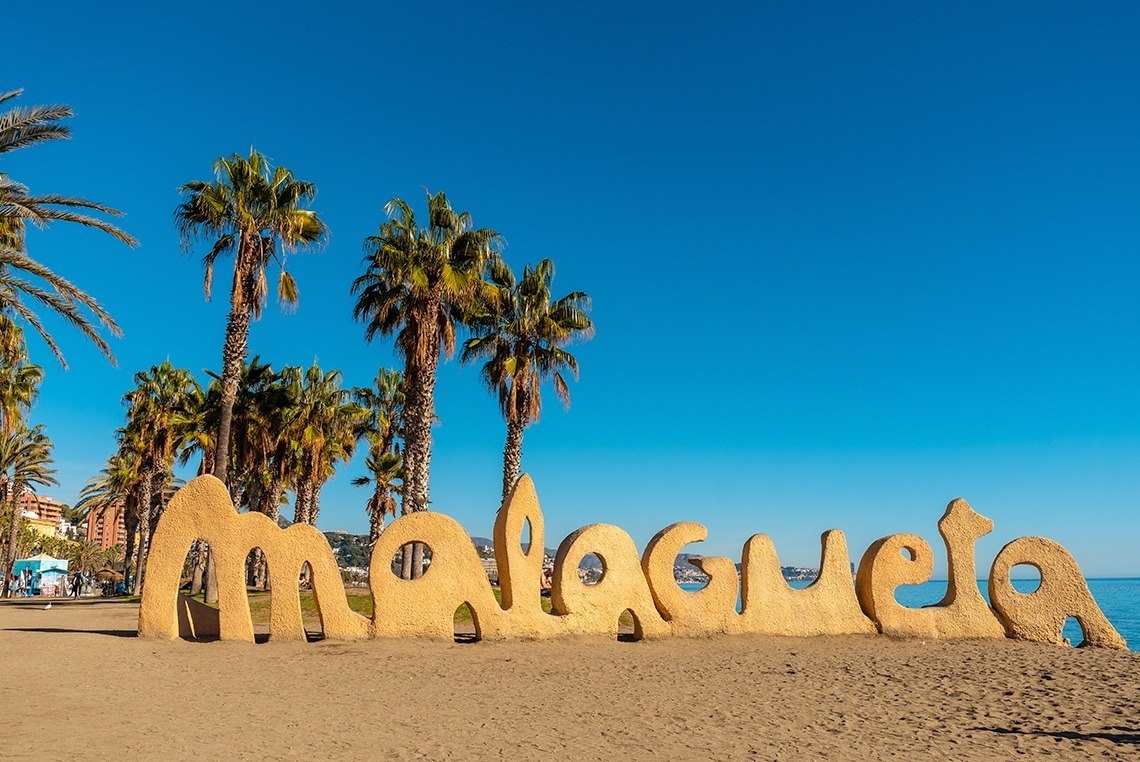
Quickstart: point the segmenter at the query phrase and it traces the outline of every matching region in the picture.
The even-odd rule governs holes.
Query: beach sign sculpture
[[[1078,620],[1087,646],[1126,649],[1126,644],[1097,606],[1075,561],[1061,545],[1043,538],[1022,537],[1004,546],[989,573],[990,606],[978,592],[974,544],[994,526],[961,499],[951,501],[938,525],[949,558],[948,590],[940,604],[920,609],[903,608],[894,598],[895,587],[927,581],[933,569],[933,551],[921,537],[900,533],[875,541],[863,555],[852,582],[846,539],[838,529],[823,533],[819,579],[804,589],[793,589],[783,580],[773,541],[763,533],[754,536],[744,545],[740,572],[729,558],[707,557],[693,560],[710,577],[707,585],[695,593],[679,588],[672,569],[682,547],[706,539],[706,528],[691,522],[677,522],[656,534],[640,557],[630,535],[614,525],[594,524],[575,531],[560,543],[554,563],[550,614],[541,606],[544,536],[543,518],[532,481],[524,475],[498,512],[494,528],[495,559],[502,589],[498,602],[466,530],[443,513],[419,512],[396,519],[383,533],[372,550],[370,573],[373,613],[370,619],[350,610],[332,549],[317,528],[297,523],[283,530],[261,513],[238,514],[223,483],[211,476],[200,476],[175,493],[156,529],[146,569],[139,621],[139,636],[161,638],[216,636],[224,640],[255,641],[246,588],[246,558],[255,547],[263,551],[272,580],[298,579],[305,563],[310,564],[312,588],[325,638],[348,640],[408,636],[452,637],[454,611],[464,603],[471,609],[478,639],[539,639],[572,634],[617,635],[619,615],[632,612],[635,637],[755,633],[796,636],[882,633],[903,638],[1008,638],[1060,644],[1066,618]],[[183,564],[192,542],[206,540],[214,554],[219,593],[217,610],[178,594]],[[306,638],[297,588],[278,584],[271,593],[270,640],[297,640]],[[414,541],[431,547],[432,561],[420,580],[402,580],[391,571],[391,560],[400,548]],[[1030,564],[1040,572],[1041,584],[1033,593],[1016,592],[1010,581],[1011,568]],[[590,552],[601,558],[604,573],[596,585],[583,585],[576,570]],[[530,530],[528,547],[523,546],[527,524]]]

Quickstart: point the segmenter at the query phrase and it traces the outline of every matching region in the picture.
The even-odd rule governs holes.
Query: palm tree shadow
[[[1122,726],[1109,726],[1098,732],[1085,733],[1074,731],[1048,731],[1026,730],[1011,728],[972,728],[972,730],[1002,734],[1011,734],[1041,736],[1075,741],[1098,740],[1108,741],[1115,744],[1128,745],[1140,745],[1140,728],[1133,728]]]
[[[138,636],[137,630],[99,630],[45,627],[16,627],[12,628],[7,628],[3,631],[14,632],[30,632],[49,633],[56,634],[60,633],[79,634],[90,634],[124,638],[134,638]]]

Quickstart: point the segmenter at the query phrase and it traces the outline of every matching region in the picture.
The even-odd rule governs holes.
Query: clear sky
[[[62,372],[37,340],[30,349],[48,373],[34,416],[55,440],[61,486],[46,493],[70,503],[111,452],[133,373],[165,359],[197,371],[220,366],[228,279],[204,302],[200,257],[181,254],[172,219],[181,183],[208,178],[214,158],[255,147],[320,188],[315,205],[332,230],[326,249],[289,260],[302,294],[295,315],[271,309],[251,331],[251,350],[275,365],[320,363],[362,386],[394,359],[387,341],[368,345],[351,317],[350,282],[361,270],[361,240],[377,230],[387,199],[401,195],[422,210],[424,188],[447,191],[455,206],[505,235],[512,266],[554,258],[556,295],[581,289],[593,296],[597,337],[573,349],[583,370],[568,413],[548,394],[543,420],[525,435],[524,467],[536,480],[552,547],[577,526],[604,521],[626,527],[640,547],[660,528],[683,518],[707,524],[711,538],[691,551],[737,558],[752,532],[770,533],[785,564],[817,565],[822,530],[845,529],[854,562],[875,538],[906,530],[928,538],[945,570],[935,525],[949,499],[962,496],[997,526],[978,546],[980,575],[1004,543],[1026,533],[1053,537],[1071,550],[1088,576],[1140,575],[1140,44],[1140,5],[839,3],[375,4],[351,11],[336,3],[148,3],[22,5],[3,32],[2,89],[25,88],[23,105],[63,102],[75,107],[74,140],[18,151],[0,167],[36,191],[84,195],[126,211],[122,225],[143,242],[135,252],[96,232],[58,227],[29,235],[30,253],[102,300],[124,327],[113,369],[76,332],[52,323],[73,369]],[[456,516],[472,534],[489,535],[498,499],[504,426],[475,369],[452,362],[441,370],[432,478],[433,508]],[[365,492],[348,484],[364,468],[358,459],[325,487],[319,527],[366,532]]]

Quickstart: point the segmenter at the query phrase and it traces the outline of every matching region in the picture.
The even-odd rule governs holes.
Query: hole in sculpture
[[[795,589],[800,589],[808,587],[818,581],[821,569],[785,566],[781,568],[782,576],[789,586]]]
[[[188,640],[203,641],[217,640],[217,633],[209,627],[210,616],[199,619],[201,612],[197,610],[205,601],[205,566],[208,549],[205,541],[197,540],[189,545],[180,574],[179,585],[179,593],[193,599],[195,603],[188,605],[180,600],[176,604],[180,636]],[[101,587],[102,596],[111,596],[125,589],[129,591],[122,575],[113,570],[106,573],[100,571],[96,576],[96,584]],[[214,601],[206,604],[216,610],[219,606],[215,597]],[[189,623],[189,630],[184,629],[183,625]]]
[[[185,594],[202,600],[206,577],[206,563],[208,552],[208,547],[204,540],[196,540],[191,545],[184,563],[180,583],[180,587]],[[110,595],[115,593],[115,581],[108,584],[104,582],[104,595]]]
[[[454,639],[455,643],[474,643],[481,639],[478,617],[473,607],[465,602],[456,609],[453,619]]]
[[[409,580],[418,578],[427,574],[432,558],[432,550],[425,542],[414,542],[401,546],[393,556],[391,567],[393,574],[400,579]],[[417,560],[419,559],[421,572],[417,575],[413,571]]]
[[[587,586],[592,586],[601,582],[605,575],[606,570],[604,561],[601,557],[594,553],[589,553],[583,557],[578,566],[578,575],[581,582]]]
[[[1074,647],[1078,647],[1084,642],[1084,632],[1078,620],[1071,616],[1066,618],[1062,630],[1062,639],[1065,644]]]
[[[264,553],[258,546],[251,550],[246,559],[247,579],[247,586],[252,589],[247,590],[247,598],[256,643],[264,643],[269,641],[269,616],[271,601],[268,591],[270,587],[268,566],[266,562]]]
[[[265,589],[265,584],[268,574],[264,552],[258,547],[253,547],[247,556],[245,565],[246,573],[246,582],[247,586],[259,591]]]
[[[1040,588],[1041,580],[1041,576],[1040,569],[1033,564],[1027,563],[1014,565],[1010,570],[1010,581],[1015,591],[1022,594],[1031,594],[1036,592]]]
[[[307,641],[312,642],[323,640],[324,634],[317,603],[317,598],[313,589],[314,585],[314,572],[310,563],[306,561],[302,565],[299,576],[298,591],[302,614],[302,619]]]
[[[902,546],[900,549],[900,553],[901,557],[908,561],[913,562],[916,560],[917,555],[915,549],[908,546]]]
[[[618,616],[618,625],[617,629],[618,633],[617,640],[624,642],[632,642],[640,639],[640,627],[635,614],[631,609],[626,609]]]
[[[524,554],[528,553],[532,542],[532,526],[529,518],[525,518],[520,540],[521,549]]]

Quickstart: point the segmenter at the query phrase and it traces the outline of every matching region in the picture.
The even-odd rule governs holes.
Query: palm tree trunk
[[[137,500],[135,500],[136,508],[132,510],[124,509],[124,525],[126,533],[126,539],[124,551],[124,584],[131,584],[136,576],[135,561],[135,551],[137,540],[138,523],[137,508]],[[128,504],[133,500],[129,496],[127,500]]]
[[[405,467],[404,500],[410,512],[427,510],[429,502],[429,480],[432,440],[431,428],[434,417],[434,389],[438,364],[438,342],[437,347],[421,369],[409,361],[407,365],[407,373],[405,409],[405,446],[404,459]]]
[[[208,551],[204,575],[205,588],[204,601],[207,603],[217,603],[219,598],[217,577],[215,563],[214,554]]]
[[[138,530],[139,537],[136,550],[136,572],[132,589],[132,594],[139,595],[142,587],[145,570],[147,543],[150,536],[150,521],[153,483],[151,470],[149,468],[143,471],[139,486],[140,492],[138,502],[139,525]]]
[[[207,547],[204,541],[198,540],[195,544],[193,549],[194,557],[190,591],[191,596],[202,593],[207,554]]]
[[[4,575],[3,586],[3,597],[7,597],[9,593],[9,582],[13,571],[17,553],[17,543],[20,517],[20,511],[14,499],[10,503],[12,514],[8,530],[8,541],[5,548],[3,570]],[[6,502],[8,487],[6,483],[2,490]]]
[[[315,527],[316,522],[319,515],[321,490],[323,489],[323,481],[314,478],[311,491],[309,507],[307,513],[307,523]]]
[[[405,425],[405,462],[404,503],[409,512],[426,511],[430,503],[429,484],[432,437],[431,429],[434,418],[434,391],[440,351],[440,332],[438,318],[434,311],[438,309],[438,296],[429,315],[419,315],[409,321],[422,336],[415,346],[406,348],[404,421]],[[412,543],[411,580],[422,577],[423,543]]]
[[[228,316],[223,354],[219,426],[214,459],[214,475],[228,485],[228,466],[233,408],[240,381],[241,368],[247,353],[248,336],[250,324],[250,314],[247,306],[236,307],[232,305],[233,297],[231,297],[231,310]],[[239,287],[239,280],[235,277],[235,289]]]
[[[505,502],[518,479],[521,469],[521,455],[524,426],[521,420],[507,420],[507,436],[503,456],[503,472],[502,501]]]
[[[388,503],[388,491],[383,485],[378,483],[374,489],[373,495],[369,505],[370,528],[369,537],[369,548],[373,547],[383,531],[385,514]]]
[[[296,496],[294,512],[294,523],[307,523],[307,517],[309,508],[310,488],[310,484],[304,473],[299,479],[296,488]]]

